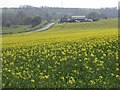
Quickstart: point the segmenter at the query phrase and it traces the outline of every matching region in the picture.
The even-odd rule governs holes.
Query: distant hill
[[[21,6],[23,7],[15,8],[4,8],[2,9],[2,13],[3,25],[6,24],[18,25],[21,24],[27,24],[25,23],[29,21],[26,20],[30,20],[30,19],[35,17],[38,16],[39,16],[44,20],[50,21],[54,19],[59,19],[65,15],[83,16],[83,15],[85,16],[89,14],[91,12],[95,12],[104,14],[106,17],[110,18],[114,18],[118,17],[118,11],[117,7],[111,8],[102,8],[98,9],[84,8],[67,8],[51,7],[41,7],[37,8],[39,7],[25,6]]]

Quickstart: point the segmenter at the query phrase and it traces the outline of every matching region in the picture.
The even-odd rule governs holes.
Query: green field
[[[39,29],[43,27],[47,24],[47,21],[43,21],[42,23],[34,27],[32,27],[28,25],[22,25],[18,26],[4,27],[2,30],[2,34],[11,34],[22,33],[35,30]]]
[[[17,26],[15,27],[5,27],[2,29],[2,33],[5,34],[11,34],[15,33],[24,32],[28,30],[29,30],[30,26]]]
[[[27,33],[15,34],[7,35],[3,35],[3,42],[2,51],[3,55],[2,68],[2,78],[3,88],[9,88],[7,87],[18,88],[73,88],[88,88],[86,87],[93,88],[120,88],[120,78],[118,64],[119,66],[118,59],[118,28],[117,19],[109,19],[105,20],[101,20],[96,22],[74,23],[69,23],[57,24],[53,26],[53,27],[46,31],[41,32]]]

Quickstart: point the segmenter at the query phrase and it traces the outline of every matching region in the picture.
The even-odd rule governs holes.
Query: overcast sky
[[[21,5],[29,5],[37,7],[43,6],[56,7],[67,7],[71,8],[69,7],[74,8],[97,8],[112,7],[117,7],[118,5],[118,1],[120,1],[120,0],[0,0],[0,7],[19,7]]]

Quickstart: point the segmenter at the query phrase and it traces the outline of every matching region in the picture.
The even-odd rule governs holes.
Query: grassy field
[[[45,21],[40,24],[34,27],[29,26],[25,25],[16,26],[12,27],[4,27],[2,31],[3,34],[13,34],[26,32],[39,29],[43,27],[47,24],[47,21]]]
[[[72,23],[58,24],[54,26],[50,29],[46,31],[33,33],[12,34],[10,35],[3,35],[3,45],[2,49],[3,55],[3,60],[2,62],[3,66],[2,79],[3,87],[7,88],[8,87],[13,87],[11,88],[18,87],[16,88],[24,87],[29,88],[27,87],[36,88],[34,87],[41,88],[77,88],[83,88],[87,87],[92,88],[96,88],[100,87],[105,88],[120,88],[119,82],[120,78],[118,64],[119,66],[118,59],[118,32],[117,19],[106,19],[108,20],[103,20],[96,22],[76,23]]]
[[[3,34],[11,34],[15,33],[24,32],[28,30],[29,30],[30,26],[18,26],[14,27],[4,27],[2,31]]]

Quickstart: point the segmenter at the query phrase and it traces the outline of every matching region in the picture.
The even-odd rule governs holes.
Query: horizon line
[[[41,7],[46,8],[44,7],[49,8],[83,8],[86,9],[84,8],[89,9],[95,9],[108,8],[118,8],[118,6],[105,7],[94,8],[92,7],[93,8],[89,7],[61,7],[63,6],[56,7],[52,6],[54,7],[48,6],[38,6],[26,5],[21,5],[14,7],[15,6],[5,7],[7,6],[3,7],[0,7],[1,8],[21,8],[26,6],[27,7],[28,6],[36,8],[43,8]]]

